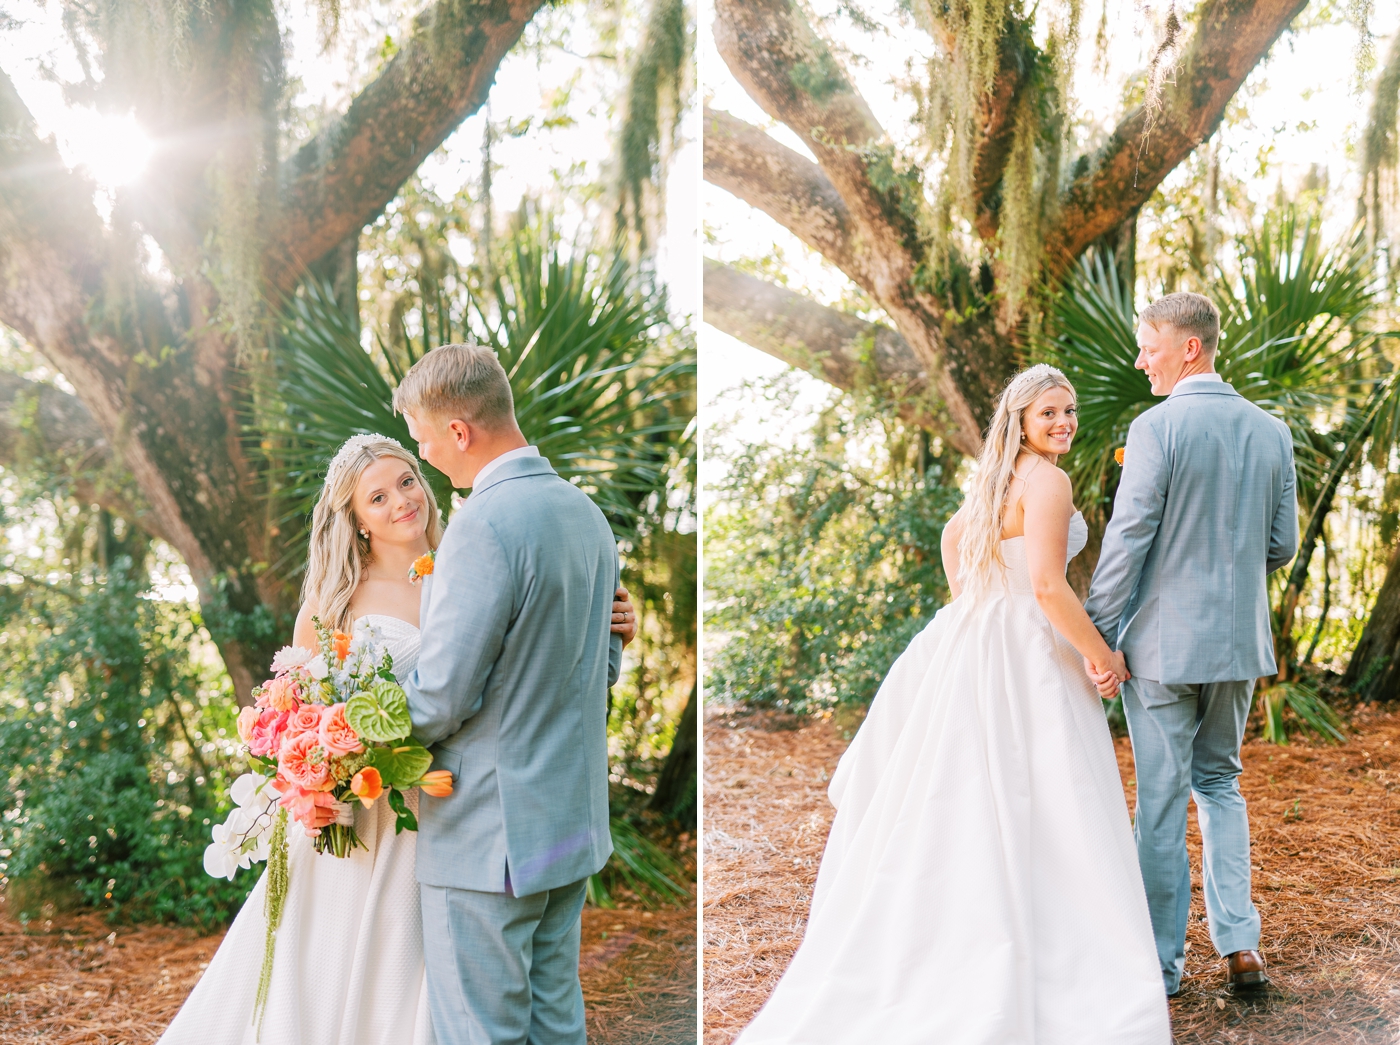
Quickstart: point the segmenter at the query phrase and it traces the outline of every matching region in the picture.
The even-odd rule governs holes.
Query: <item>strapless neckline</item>
[[[356,618],[352,624],[357,623],[362,620],[378,619],[383,620],[392,621],[411,629],[416,632],[420,632],[421,628],[393,615],[372,613],[362,615]]]

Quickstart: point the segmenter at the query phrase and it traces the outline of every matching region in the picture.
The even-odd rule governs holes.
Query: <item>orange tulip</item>
[[[334,654],[338,660],[344,660],[348,655],[351,642],[351,636],[339,631],[335,631],[333,637],[332,646]]]
[[[372,766],[367,766],[355,774],[351,781],[351,790],[359,799],[364,807],[369,808],[377,798],[381,796],[383,792],[382,778],[380,772]]]
[[[427,794],[434,797],[443,798],[450,796],[453,791],[453,777],[450,771],[444,770],[437,770],[426,773],[417,785]]]

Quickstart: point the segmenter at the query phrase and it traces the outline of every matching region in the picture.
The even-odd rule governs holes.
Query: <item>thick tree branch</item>
[[[441,0],[416,18],[411,35],[380,75],[357,96],[341,119],[300,150],[285,169],[277,224],[264,257],[264,276],[273,289],[286,293],[307,267],[377,216],[424,160],[464,120],[483,105],[500,62],[541,5],[540,0]]]
[[[902,417],[923,427],[941,429],[946,426],[929,403],[927,375],[909,344],[894,330],[818,304],[797,293],[707,258],[704,264],[704,321],[757,349],[845,390],[879,385],[883,399],[897,404]]]
[[[935,297],[921,271],[927,252],[921,223],[925,203],[918,173],[902,168],[869,108],[807,20],[797,0],[716,0],[715,38],[720,53],[744,89],[764,110],[807,140],[818,163],[846,205],[856,266],[842,266],[885,310],[925,368],[952,421],[947,439],[963,454],[976,454],[981,444],[981,428],[1001,383],[1001,351],[991,361],[966,355],[961,347],[984,341],[980,336],[970,339],[947,314],[946,303]],[[784,187],[774,184],[768,191],[780,195]],[[988,371],[997,375],[991,383],[983,379]]]
[[[1208,0],[1195,12],[1193,32],[1178,65],[1175,82],[1165,86],[1156,118],[1141,107],[1126,116],[1106,143],[1062,195],[1055,223],[1046,238],[1046,266],[1049,276],[1061,277],[1092,242],[1116,227],[1146,201],[1161,181],[1219,126],[1229,100],[1297,14],[1306,6],[1307,0]]]
[[[846,204],[818,165],[776,141],[762,130],[725,112],[704,108],[703,147],[703,169],[705,179],[769,215],[861,285],[868,286],[868,277],[852,241],[852,220]]]

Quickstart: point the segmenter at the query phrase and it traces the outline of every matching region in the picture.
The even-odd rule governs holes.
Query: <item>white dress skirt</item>
[[[887,1045],[1171,1045],[1169,1014],[1114,748],[1100,699],[1086,677],[1080,655],[1053,629],[1033,596],[1022,537],[1002,542],[1007,585],[973,599],[964,595],[939,611],[893,666],[828,788],[837,810],[818,876],[805,938],[769,1001],[737,1041],[739,1045],[831,1045],[872,1041]],[[1077,512],[1070,525],[1070,556],[1084,549],[1088,529]]]
[[[259,1032],[252,1018],[264,954],[266,875],[259,880],[185,1004],[158,1042],[164,1045],[435,1045],[427,1001],[419,887],[415,875],[416,832],[394,832],[395,817],[386,800],[379,800],[368,810],[355,806],[355,828],[366,847],[344,858],[315,853],[311,840],[295,822],[288,822],[288,893],[277,935],[271,985]],[[394,617],[369,615],[393,655],[395,673],[402,679],[414,669],[419,651],[419,629]],[[406,794],[407,805],[416,812],[417,790]]]

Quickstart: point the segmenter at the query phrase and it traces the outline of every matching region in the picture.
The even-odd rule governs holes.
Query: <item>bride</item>
[[[350,1045],[430,1045],[435,1041],[427,1005],[418,882],[415,877],[415,832],[394,832],[395,814],[383,800],[366,809],[354,806],[354,826],[365,847],[344,858],[316,854],[310,837],[298,830],[288,831],[288,890],[276,939],[271,985],[258,1030],[253,1015],[266,938],[265,874],[249,896],[202,977],[159,1042],[163,1045]],[[347,633],[357,622],[373,626],[391,651],[394,671],[401,681],[413,671],[418,659],[420,589],[408,580],[412,562],[437,546],[443,530],[439,508],[414,455],[388,436],[368,435],[348,439],[332,461],[312,518],[309,560],[293,642],[309,650],[317,649],[312,617]],[[625,591],[618,590],[611,627],[628,643],[635,634],[634,613]],[[417,814],[417,790],[407,794],[406,803]]]
[[[735,1045],[809,1045],[877,1040],[884,1045],[1170,1045],[1169,1016],[1114,750],[1100,699],[1086,676],[1081,654],[1105,680],[1104,696],[1128,676],[1120,655],[1110,652],[1065,579],[1066,562],[1087,543],[1087,525],[1072,505],[1070,480],[1055,464],[1069,449],[1078,425],[1074,389],[1059,371],[1040,364],[1015,376],[998,403],[966,502],[945,528],[941,552],[953,597],[894,664],[828,788],[837,810],[818,876],[805,938],[770,999]]]

